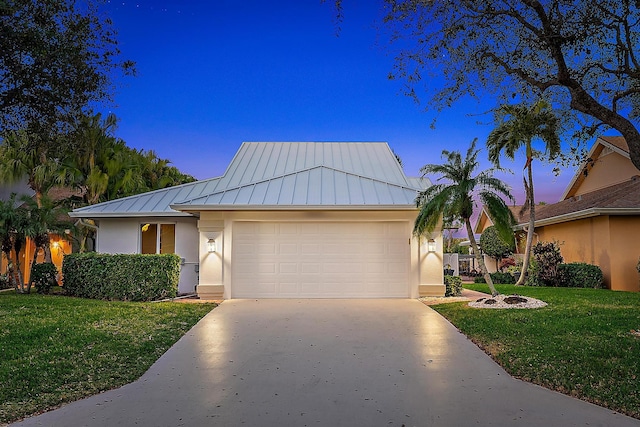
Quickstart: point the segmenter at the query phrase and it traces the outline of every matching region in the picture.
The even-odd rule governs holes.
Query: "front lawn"
[[[431,307],[440,313],[489,354],[513,376],[589,401],[640,419],[640,331],[640,293],[618,292],[603,290],[568,288],[516,287],[512,285],[497,285],[497,290],[504,294],[517,294],[541,299],[550,305],[540,309],[476,309],[468,307],[466,303],[441,304]],[[468,284],[465,288],[487,292],[486,284]]]
[[[12,292],[1,292],[0,297],[0,422],[8,422],[55,407],[63,403],[72,401],[129,383],[138,378],[172,345],[199,320],[214,308],[215,304],[151,303],[134,303],[99,301],[58,296],[18,295]]]

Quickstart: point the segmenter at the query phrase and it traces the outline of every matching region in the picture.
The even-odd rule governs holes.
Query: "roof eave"
[[[189,213],[180,211],[168,212],[75,212],[73,211],[68,213],[71,218],[129,218],[136,217],[134,218],[145,217],[192,217],[193,215]]]
[[[636,208],[591,208],[556,216],[535,221],[535,227],[539,227],[588,218],[603,215],[612,215],[616,216],[625,215],[640,215],[640,207]],[[522,223],[515,226],[513,230],[522,230],[529,225],[526,223]]]
[[[309,210],[376,210],[413,210],[417,211],[415,204],[405,205],[236,205],[230,204],[224,205],[170,205],[172,209],[184,212],[211,211],[260,211]]]

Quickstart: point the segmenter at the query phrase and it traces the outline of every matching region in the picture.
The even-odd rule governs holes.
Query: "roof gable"
[[[221,208],[232,205],[236,207],[243,205],[272,207],[277,206],[338,206],[361,205],[383,205],[412,204],[416,196],[416,186],[401,185],[348,173],[332,168],[321,166],[314,167],[265,180],[229,188],[222,187],[219,191],[182,201],[171,206],[175,209],[216,207]]]
[[[616,155],[629,160],[627,161],[631,164],[628,146],[624,137],[618,136],[603,136],[597,138],[594,144],[591,148],[587,156],[587,160],[580,165],[575,174],[562,195],[560,200],[564,200],[574,196],[580,192],[580,187],[584,184],[592,170],[600,159],[610,154]],[[622,181],[629,179],[632,175],[623,177]],[[634,171],[636,168],[629,168]]]

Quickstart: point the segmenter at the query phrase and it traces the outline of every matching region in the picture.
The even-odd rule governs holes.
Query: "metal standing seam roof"
[[[407,178],[387,143],[380,142],[366,143],[324,142],[251,142],[242,144],[223,176],[124,198],[74,210],[71,215],[75,217],[97,217],[160,216],[191,215],[182,211],[235,209],[298,208],[355,208],[359,207],[405,209],[415,208],[416,193],[432,184],[425,178]]]

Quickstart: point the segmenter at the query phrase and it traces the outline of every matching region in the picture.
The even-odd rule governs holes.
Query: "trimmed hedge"
[[[180,270],[180,256],[173,254],[112,254],[83,253],[65,255],[63,263],[63,287],[68,295],[86,298],[109,300],[138,301],[148,301],[174,297],[177,295]]]
[[[602,287],[603,281],[603,273],[599,266],[585,263],[574,262],[572,263],[561,264],[558,266],[559,286],[566,287],[593,288],[598,289]]]
[[[516,277],[509,273],[499,272],[490,273],[491,278],[494,284],[515,284],[517,279]],[[483,276],[479,276],[474,279],[474,283],[486,283],[486,282]]]
[[[445,289],[445,297],[460,296],[462,291],[462,280],[459,276],[445,275],[444,277]]]

